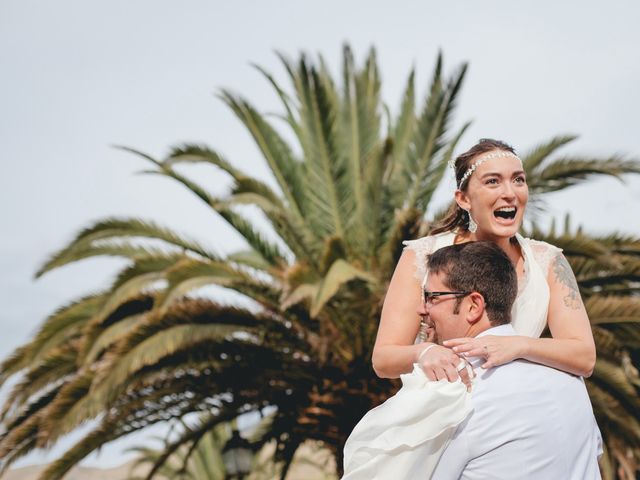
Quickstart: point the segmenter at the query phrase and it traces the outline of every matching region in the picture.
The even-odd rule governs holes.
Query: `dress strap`
[[[538,338],[547,326],[547,317],[550,294],[545,272],[539,264],[532,250],[529,239],[523,237],[519,234],[515,234],[522,250],[525,262],[525,284],[515,301],[512,310],[512,325],[518,334]]]

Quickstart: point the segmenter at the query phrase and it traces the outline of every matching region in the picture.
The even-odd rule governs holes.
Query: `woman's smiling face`
[[[520,160],[514,155],[486,159],[481,162],[465,183],[463,191],[457,190],[456,195],[456,200],[460,207],[470,212],[473,218],[478,225],[476,236],[480,238],[489,238],[493,237],[508,238],[514,236],[520,228],[528,198],[528,188],[525,174]],[[471,162],[472,166],[492,152],[480,155]]]

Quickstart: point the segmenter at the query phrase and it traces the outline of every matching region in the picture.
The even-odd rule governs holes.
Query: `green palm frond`
[[[103,307],[94,314],[86,323],[83,328],[83,334],[77,345],[78,351],[77,363],[80,365],[84,364],[88,366],[87,357],[90,351],[100,343],[98,337],[112,326],[122,322],[126,323],[129,318],[136,318],[141,320],[144,314],[153,308],[154,304],[154,298],[150,295],[142,295],[131,298],[106,315],[100,315],[103,311]]]
[[[389,194],[385,184],[387,180],[385,176],[390,162],[393,146],[391,141],[387,140],[382,144],[375,147],[371,150],[370,156],[366,159],[367,167],[364,173],[365,203],[361,209],[362,213],[361,228],[352,230],[359,235],[355,241],[352,233],[350,243],[357,245],[357,251],[353,254],[367,269],[376,269],[378,263],[376,254],[385,232],[389,227],[389,219],[391,211],[389,203]]]
[[[122,434],[123,433],[115,429],[107,421],[102,423],[70,448],[58,459],[48,465],[44,472],[40,475],[39,480],[59,480],[63,478],[65,474],[91,452]]]
[[[303,57],[299,63],[295,86],[300,104],[301,122],[301,144],[306,157],[305,178],[306,196],[308,200],[306,214],[310,215],[309,220],[320,237],[335,234],[345,238],[345,214],[352,213],[349,206],[347,213],[343,210],[344,205],[346,167],[344,158],[338,153],[337,128],[337,115],[336,106],[332,99],[334,95],[327,83],[322,81],[320,72]]]
[[[596,385],[595,382],[590,382],[588,387],[594,410],[599,421],[599,425],[604,431],[606,439],[607,431],[615,432],[615,436],[625,438],[625,443],[629,444],[632,448],[638,448],[638,439],[640,436],[640,423],[632,413],[635,410],[630,410],[630,407],[623,404],[619,395],[609,392],[607,386]],[[610,369],[606,367],[602,369],[606,372],[610,370],[615,373],[615,369]]]
[[[86,252],[88,247],[96,242],[117,239],[140,238],[164,241],[167,245],[191,252],[200,256],[214,260],[220,257],[208,251],[197,242],[179,235],[167,228],[159,226],[156,223],[133,218],[126,219],[110,218],[98,222],[80,232],[75,238],[70,245],[52,256],[38,271],[35,275],[38,277],[51,270],[75,261],[81,258],[86,258]],[[76,258],[76,251],[80,256]]]
[[[405,167],[406,171],[405,175],[410,179],[405,200],[405,207],[410,208],[417,208],[425,212],[426,206],[423,194],[431,175],[442,175],[446,166],[442,152],[446,146],[445,135],[450,122],[450,117],[454,109],[468,66],[464,65],[446,82],[441,77],[440,70],[437,69],[431,84],[430,92],[420,117],[417,122],[417,128],[415,134],[415,154],[409,156],[409,161]]]
[[[193,290],[209,285],[230,286],[234,280],[243,279],[247,276],[234,269],[227,263],[202,262],[194,259],[185,258],[175,264],[167,271],[166,278],[168,282],[167,288],[156,297],[159,308],[167,308],[175,301],[183,297]]]
[[[142,342],[129,352],[119,358],[117,364],[111,365],[108,372],[102,372],[106,374],[102,377],[97,390],[91,394],[98,398],[105,398],[106,395],[115,396],[119,387],[132,375],[146,366],[156,364],[161,358],[170,355],[178,350],[190,348],[194,345],[203,341],[223,341],[226,336],[239,332],[237,325],[179,325],[164,330]]]
[[[170,461],[171,457],[183,447],[189,444],[202,450],[206,450],[206,456],[211,460],[216,459],[218,467],[213,474],[213,468],[207,468],[209,476],[194,477],[197,479],[214,478],[224,479],[224,464],[221,457],[221,452],[226,442],[231,436],[231,428],[227,423],[223,423],[223,419],[216,415],[201,416],[196,425],[190,426],[183,424],[183,430],[176,439],[166,443],[163,449],[157,452],[152,450],[155,456],[145,455],[152,467],[147,474],[146,479],[151,480],[156,472]],[[176,459],[181,468],[184,472],[194,449],[190,448]],[[174,466],[173,470],[174,476],[177,472]]]
[[[11,389],[4,402],[4,407],[0,418],[6,418],[14,407],[25,403],[33,396],[38,394],[54,385],[58,384],[63,381],[67,375],[75,374],[76,370],[77,350],[68,345],[65,345],[50,352],[31,367],[21,380]]]
[[[640,256],[640,238],[636,237],[632,235],[617,232],[600,236],[593,236],[601,243],[607,246],[612,251],[618,254],[636,256]]]
[[[594,381],[601,385],[606,385],[606,389],[610,394],[615,395],[621,400],[630,411],[638,411],[640,408],[640,401],[637,388],[632,383],[622,367],[604,360],[599,360],[596,365],[596,372],[593,372],[598,376],[594,376]],[[635,423],[640,430],[640,423],[637,419]]]
[[[261,73],[274,89],[281,101],[286,113],[285,118],[288,124],[296,135],[299,136],[300,131],[298,122],[294,112],[295,106],[293,105],[293,101],[289,94],[277,83],[273,75],[269,73],[266,69],[256,64],[251,65]],[[287,66],[283,56],[279,55],[280,59],[284,61],[285,67]]]
[[[530,194],[537,195],[565,189],[578,184],[587,179],[596,175],[606,175],[621,179],[623,174],[640,173],[640,164],[634,160],[627,160],[618,156],[613,156],[608,158],[600,158],[562,157],[533,169],[536,173],[528,177]]]
[[[290,215],[287,210],[279,207],[266,198],[254,192],[243,192],[234,194],[218,203],[219,208],[223,208],[229,210],[235,205],[253,205],[259,208],[271,223],[275,232],[286,245],[291,252],[297,257],[304,257],[314,258],[318,248],[319,244],[309,233],[306,227],[301,227],[298,221]],[[277,255],[281,257],[288,257],[283,251]]]
[[[360,73],[356,69],[352,51],[346,45],[343,52],[343,97],[340,107],[338,136],[342,153],[345,157],[344,161],[347,171],[347,188],[351,189],[353,201],[351,220],[345,216],[348,226],[348,243],[358,250],[358,243],[366,231],[366,221],[369,217],[367,195],[371,190],[367,184],[368,172],[377,172],[380,178],[384,172],[383,165],[375,161],[383,158],[380,154],[380,131],[381,127],[380,96],[380,80],[375,57],[375,51],[371,50]]]
[[[227,255],[227,260],[234,264],[241,265],[252,268],[258,271],[266,270],[270,267],[263,257],[253,250],[241,250]]]
[[[304,196],[301,191],[302,179],[301,165],[295,158],[289,146],[273,127],[246,101],[227,90],[222,90],[220,97],[226,103],[241,121],[251,134],[273,173],[276,181],[283,194],[290,209],[301,219],[305,210],[304,205]]]
[[[23,440],[35,432],[37,432],[37,427],[43,417],[42,413],[51,402],[55,399],[63,385],[63,382],[57,382],[52,385],[51,384],[34,395],[20,405],[9,408],[3,419],[3,423],[6,427],[6,430],[0,434],[0,456],[4,459],[6,454],[14,454],[19,445],[27,442]],[[33,437],[33,443],[29,448],[35,448],[35,437]]]
[[[471,124],[467,121],[448,143],[448,145],[443,153],[441,161],[433,168],[429,172],[426,176],[428,180],[424,184],[420,193],[420,206],[426,209],[430,202],[436,190],[441,183],[444,175],[447,170],[448,162],[453,156],[459,142]]]
[[[18,348],[0,366],[0,386],[10,376],[18,373],[25,368],[37,365],[42,359],[65,344],[79,336],[79,327],[82,328],[85,324],[99,309],[106,298],[106,294],[91,294],[60,308],[45,321],[29,344]]]
[[[400,257],[403,248],[402,241],[406,239],[414,239],[420,237],[425,229],[421,228],[424,224],[423,220],[424,212],[414,209],[404,209],[394,212],[393,226],[389,230],[383,244],[380,247],[380,260],[381,270],[388,275],[382,278],[390,278],[392,271]]]
[[[231,209],[226,207],[222,202],[216,205],[216,209],[221,216],[237,231],[241,234],[250,246],[267,261],[270,265],[275,266],[282,265],[287,263],[286,254],[275,244],[266,239],[264,234],[258,231],[247,218]]]
[[[316,296],[312,300],[310,312],[312,317],[316,317],[327,303],[339,290],[343,285],[354,280],[361,280],[373,283],[375,282],[375,278],[367,272],[362,270],[341,259],[337,259],[331,266],[318,286]]]
[[[547,141],[537,145],[535,147],[521,155],[524,169],[528,177],[537,178],[537,174],[540,170],[541,165],[554,153],[559,149],[578,138],[576,135],[562,135],[553,138]]]
[[[400,111],[395,122],[395,129],[393,133],[394,142],[392,156],[392,161],[389,166],[388,172],[385,172],[389,178],[389,182],[391,185],[391,192],[394,197],[392,202],[397,205],[404,201],[406,190],[402,188],[408,184],[407,172],[404,166],[409,163],[409,153],[413,146],[412,140],[415,136],[417,121],[415,113],[415,71],[411,70],[403,96]],[[438,72],[441,67],[441,58],[439,56],[437,70]]]
[[[68,426],[64,424],[64,420],[77,405],[85,399],[90,391],[95,376],[94,372],[87,370],[80,370],[71,380],[63,385],[53,401],[42,411],[42,417],[39,423],[38,442],[38,447],[48,447],[63,434],[67,433],[75,427],[85,421],[95,417],[95,415],[84,417],[78,422],[73,425]]]
[[[247,242],[252,247],[268,261],[275,264],[286,262],[284,256],[276,245],[264,238],[264,235],[254,228],[248,220],[228,206],[223,200],[216,198],[209,194],[205,189],[186,177],[167,167],[163,167],[161,170],[147,172],[167,176],[176,180],[195,194],[219,215],[244,238]],[[204,257],[215,260],[219,258],[209,255]]]
[[[636,325],[622,323],[624,324],[607,325],[607,329],[613,332],[620,343],[636,356],[634,360],[636,367],[640,365],[637,358],[640,351],[640,332]]]
[[[91,344],[91,348],[86,355],[84,359],[84,363],[91,364],[98,360],[99,356],[107,349],[116,342],[129,333],[143,320],[144,316],[143,314],[137,314],[126,318],[105,328]]]
[[[175,164],[190,163],[206,163],[214,166],[229,174],[234,179],[242,178],[248,175],[235,167],[225,159],[218,153],[205,145],[189,144],[184,144],[172,148],[170,154],[159,164],[164,168],[172,168]]]
[[[33,451],[35,447],[35,440],[31,440],[21,444],[13,449],[7,454],[3,456],[3,462],[0,466],[0,476],[4,475],[9,469],[15,461]]]

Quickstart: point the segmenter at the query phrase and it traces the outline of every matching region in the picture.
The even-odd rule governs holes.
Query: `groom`
[[[486,370],[481,369],[483,358],[468,358],[477,375],[471,394],[473,411],[458,427],[439,461],[431,478],[435,480],[468,479],[579,479],[600,479],[597,459],[599,451],[600,437],[585,386],[581,378],[538,364],[520,360]],[[418,313],[429,316],[440,341],[460,337],[491,335],[508,336],[517,334],[509,323],[511,308],[517,292],[516,273],[507,255],[492,242],[469,242],[439,249],[428,258],[429,273],[425,291],[425,302]]]

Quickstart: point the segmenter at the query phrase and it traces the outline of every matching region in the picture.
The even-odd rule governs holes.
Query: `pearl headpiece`
[[[495,158],[506,157],[511,157],[520,160],[520,158],[515,154],[509,151],[499,150],[484,155],[479,159],[465,172],[457,186],[458,190],[473,173],[480,165],[488,160]],[[455,167],[454,163],[451,163],[452,167]]]

